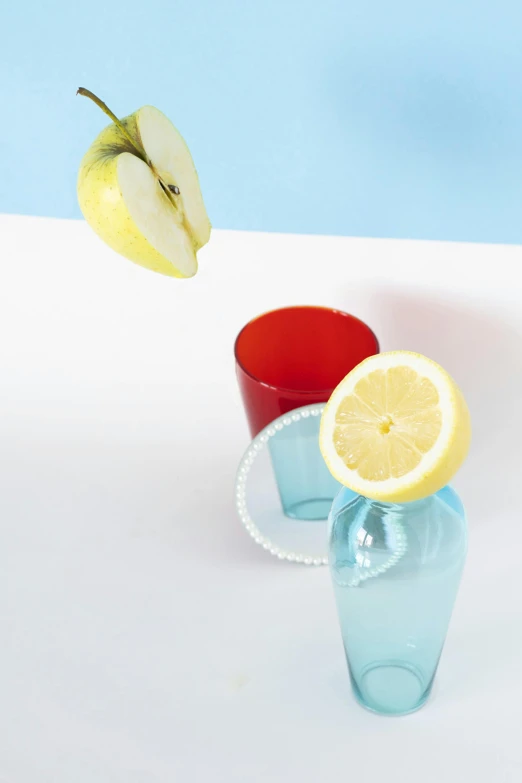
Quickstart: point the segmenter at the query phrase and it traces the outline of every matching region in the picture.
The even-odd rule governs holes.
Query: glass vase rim
[[[346,490],[353,493],[353,497],[334,513],[339,514],[353,502],[358,499],[362,499],[371,505],[393,510],[408,510],[413,506],[438,495],[445,490],[448,490],[455,495],[460,498],[459,494],[454,487],[452,482],[448,482],[435,491],[411,501],[387,501],[380,499],[370,497],[356,492],[346,485],[341,483],[341,488],[339,494]]]

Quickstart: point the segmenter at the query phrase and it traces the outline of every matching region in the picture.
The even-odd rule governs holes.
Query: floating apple
[[[112,123],[99,134],[83,158],[79,171],[77,188],[79,204],[85,218],[94,231],[114,250],[137,264],[168,276],[186,278],[197,273],[196,253],[210,238],[211,227],[204,204],[197,173],[189,150],[182,136],[162,112],[151,106],[144,106],[120,121],[101,100],[87,89],[79,88],[78,93],[90,98],[111,118]]]

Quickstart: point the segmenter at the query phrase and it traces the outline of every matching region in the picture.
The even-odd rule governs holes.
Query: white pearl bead
[[[275,545],[263,535],[250,515],[247,505],[249,475],[254,462],[270,439],[287,427],[311,416],[318,417],[325,406],[323,405],[289,413],[283,418],[273,423],[259,435],[255,438],[240,464],[236,477],[235,498],[235,505],[238,516],[245,529],[256,543],[273,556],[291,563],[302,563],[315,566],[327,564],[329,558],[307,556],[294,551],[286,551]]]

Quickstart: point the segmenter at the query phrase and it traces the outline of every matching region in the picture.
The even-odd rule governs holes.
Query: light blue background
[[[522,3],[518,0],[434,0],[428,3],[415,0],[170,0],[96,0],[76,6],[72,0],[41,2],[3,2],[0,23],[0,212],[79,218],[75,192],[76,173],[80,158],[106,121],[96,106],[74,94],[80,84],[99,94],[121,117],[148,102],[167,113],[187,139],[197,164],[210,217],[216,227],[259,230],[506,242],[522,242]]]

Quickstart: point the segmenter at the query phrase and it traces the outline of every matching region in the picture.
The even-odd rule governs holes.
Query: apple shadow
[[[518,467],[520,463],[517,444],[522,436],[522,420],[519,411],[522,382],[522,331],[521,326],[502,321],[487,312],[451,299],[428,295],[415,290],[408,292],[384,285],[366,292],[368,312],[372,314],[371,324],[380,340],[381,351],[402,349],[415,351],[426,355],[439,363],[452,375],[463,391],[471,412],[473,432],[470,454],[453,482],[463,499],[472,525],[487,523],[511,512],[510,524],[514,525],[519,482]]]

